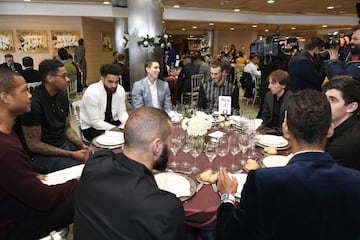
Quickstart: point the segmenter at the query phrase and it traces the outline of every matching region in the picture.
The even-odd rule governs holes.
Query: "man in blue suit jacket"
[[[170,89],[168,83],[159,79],[158,78],[160,71],[160,64],[158,60],[150,59],[145,62],[145,68],[147,75],[146,77],[134,83],[132,93],[132,100],[134,108],[138,108],[144,106],[151,106],[162,109],[167,112],[171,111],[171,96]]]
[[[294,155],[285,167],[266,168],[250,171],[243,189],[240,202],[235,209],[233,205],[237,184],[236,179],[227,175],[226,169],[222,169],[219,175],[218,188],[222,196],[222,202],[218,210],[217,216],[216,235],[217,239],[275,239],[279,240],[292,239],[312,239],[316,240],[343,239],[360,239],[359,217],[360,213],[360,172],[355,170],[339,166],[329,154],[323,151],[325,147],[327,137],[331,136],[333,132],[330,107],[325,95],[314,90],[303,90],[293,95],[290,99],[286,117],[283,126],[284,136],[290,140]]]

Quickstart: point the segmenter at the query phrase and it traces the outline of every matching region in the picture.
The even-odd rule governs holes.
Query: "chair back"
[[[27,89],[29,92],[33,92],[31,91],[33,90],[41,85],[43,83],[40,81],[38,82],[27,83]]]
[[[204,74],[196,74],[191,76],[191,91],[192,93],[199,92],[200,88],[200,85],[203,83],[204,79]]]
[[[80,123],[80,109],[82,104],[82,100],[76,100],[71,103],[73,116],[74,118],[78,129],[79,135],[82,141],[86,144],[87,144],[90,142],[83,136]]]
[[[69,82],[67,90],[68,98],[70,100],[74,100],[76,98],[77,90],[77,78],[70,78],[70,82]]]

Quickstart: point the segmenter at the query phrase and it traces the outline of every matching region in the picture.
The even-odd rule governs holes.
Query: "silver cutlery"
[[[197,186],[196,191],[197,192],[198,192],[203,188],[204,184],[205,183],[201,183]]]
[[[216,183],[214,183],[213,182],[212,187],[213,190],[216,194],[218,191]]]

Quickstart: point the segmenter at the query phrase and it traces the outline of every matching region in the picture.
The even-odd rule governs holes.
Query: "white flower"
[[[204,112],[198,111],[191,116],[191,118],[184,118],[182,121],[182,128],[187,131],[188,134],[192,136],[202,136],[206,134],[209,128],[210,129],[213,121],[213,117],[210,115],[205,114]]]

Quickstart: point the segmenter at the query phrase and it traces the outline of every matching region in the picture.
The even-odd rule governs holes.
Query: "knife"
[[[196,191],[197,192],[199,192],[202,188],[204,185],[204,183],[201,183],[197,186]]]

